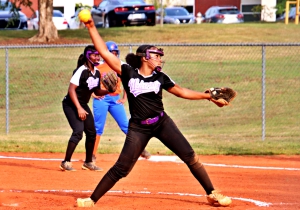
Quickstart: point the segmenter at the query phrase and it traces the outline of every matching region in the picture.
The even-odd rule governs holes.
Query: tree
[[[30,42],[51,42],[56,40],[59,39],[58,34],[57,28],[55,26],[52,20],[53,12],[53,0],[38,0],[39,21],[39,27],[38,34],[37,34],[29,39]],[[26,0],[29,1],[31,0]]]
[[[277,7],[276,5],[277,10],[277,14],[281,14],[285,11],[286,3],[287,0],[277,0]]]
[[[38,0],[39,22],[39,27],[38,34],[37,34],[29,39],[29,41],[34,42],[51,42],[56,40],[59,39],[57,29],[54,24],[52,20],[53,12],[53,0]],[[30,0],[11,0],[12,7],[11,12],[15,13],[17,18],[19,14],[17,11],[20,10],[21,6],[28,7],[34,12],[32,8],[32,1]],[[6,0],[6,4],[1,6],[0,9],[3,7],[7,6],[10,0]]]
[[[9,0],[6,0],[6,3],[5,4],[0,6],[0,9],[2,9],[7,6],[9,2],[11,3],[12,7],[11,11],[14,12],[18,11],[21,6],[23,6],[31,8],[32,4],[31,0],[14,0],[10,2]]]
[[[280,15],[281,14],[285,11],[286,3],[287,0],[277,0],[277,3],[275,8],[277,9],[276,14]],[[252,12],[261,12],[262,10],[263,9],[261,5],[259,5],[254,7],[253,6]]]

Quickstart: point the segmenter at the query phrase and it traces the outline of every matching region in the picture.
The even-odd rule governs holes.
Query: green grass
[[[206,46],[194,47],[182,47],[166,46],[164,58],[166,62],[164,70],[174,81],[184,87],[200,91],[213,86],[231,86],[239,93],[232,106],[220,109],[207,101],[191,101],[178,98],[164,91],[164,98],[165,110],[171,116],[198,154],[265,155],[280,154],[291,155],[300,154],[300,130],[299,93],[300,87],[299,60],[299,47],[267,47],[266,54],[266,139],[262,141],[261,108],[261,47],[210,47]],[[10,109],[10,121],[9,134],[5,134],[5,68],[0,68],[0,117],[0,152],[65,152],[66,147],[71,131],[61,107],[61,101],[67,91],[69,80],[77,61],[78,55],[83,51],[82,47],[75,48],[63,48],[9,49]],[[190,25],[183,26],[166,25],[162,28],[158,25],[154,27],[127,27],[104,29],[98,29],[105,40],[111,40],[121,43],[262,43],[298,43],[300,26],[291,23],[287,25],[280,23],[269,24],[263,23],[249,24],[225,25],[210,24]],[[108,119],[99,149],[99,153],[120,153],[125,137],[109,114]],[[14,44],[15,40],[25,40],[34,35],[37,31],[0,31],[0,41],[10,45]],[[90,39],[86,30],[73,30],[59,31],[60,38],[69,42],[91,43]],[[147,148],[152,154],[173,154],[156,139],[152,139]],[[128,47],[120,47],[122,60],[129,51]],[[0,62],[5,66],[5,51],[0,49]],[[77,147],[76,152],[84,152],[84,138]]]
[[[286,25],[283,23],[246,23],[244,24],[204,24],[182,25],[164,25],[162,28],[159,24],[153,27],[140,26],[122,27],[103,29],[99,29],[99,31],[105,40],[113,40],[119,43],[189,43],[240,43],[253,42],[257,43],[284,42],[299,42],[300,40],[299,34],[300,26],[293,23]],[[1,30],[0,35],[2,42],[0,43],[10,44],[14,44],[14,39],[28,39],[36,34],[38,32],[29,30],[27,31]],[[86,29],[81,29],[77,30],[64,30],[58,31],[59,37],[66,40],[74,40],[77,42],[90,43],[91,41]]]

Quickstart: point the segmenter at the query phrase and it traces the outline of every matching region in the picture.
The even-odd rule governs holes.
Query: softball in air
[[[79,18],[81,22],[88,22],[88,21],[91,17],[91,13],[88,9],[84,9],[80,11],[78,15]]]

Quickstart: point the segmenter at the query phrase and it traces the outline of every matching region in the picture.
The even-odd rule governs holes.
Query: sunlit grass
[[[249,42],[256,43],[285,42],[300,42],[299,34],[300,26],[293,23],[286,25],[283,23],[255,23],[233,24],[205,24],[179,25],[163,25],[163,27],[157,25],[153,27],[145,26],[120,27],[105,29],[99,28],[98,30],[105,40],[113,40],[119,43],[198,43],[245,43]],[[28,31],[1,30],[0,33],[1,40],[5,40],[7,44],[14,45],[14,39],[28,39],[36,34],[37,31],[28,30]],[[86,29],[79,29],[77,30],[62,30],[58,31],[59,37],[65,40],[73,39],[77,42],[86,43],[91,43],[89,35]]]

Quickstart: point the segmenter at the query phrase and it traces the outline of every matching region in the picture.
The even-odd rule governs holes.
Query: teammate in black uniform
[[[128,131],[122,151],[117,161],[103,177],[89,198],[77,198],[77,206],[84,207],[94,206],[95,203],[122,178],[127,176],[132,169],[150,139],[155,136],[158,139],[181,159],[188,167],[193,175],[203,187],[207,195],[207,199],[210,204],[218,203],[222,206],[228,206],[231,202],[230,198],[219,193],[215,190],[203,165],[186,139],[165,111],[162,101],[162,91],[163,89],[179,97],[193,100],[210,99],[211,97],[209,93],[198,92],[181,87],[169,78],[170,77],[161,71],[162,67],[162,57],[164,54],[163,50],[151,45],[141,45],[137,50],[135,54],[131,53],[126,56],[126,60],[127,64],[121,64],[120,60],[109,51],[97,30],[91,18],[86,24],[93,42],[102,57],[115,72],[120,76],[128,97],[129,108],[131,116]]]
[[[99,53],[92,44],[88,46],[84,48],[84,52],[78,59],[77,67],[74,71],[69,85],[68,94],[63,98],[62,104],[64,112],[73,131],[68,143],[64,161],[63,160],[59,168],[64,171],[77,171],[72,167],[71,158],[76,147],[83,136],[84,131],[86,135],[85,149],[86,147],[86,157],[82,169],[96,171],[101,171],[103,170],[93,163],[92,158],[96,135],[93,115],[88,105],[92,93],[99,95],[104,95],[110,93],[106,90],[100,90],[100,72],[95,66],[99,65],[100,57]]]

